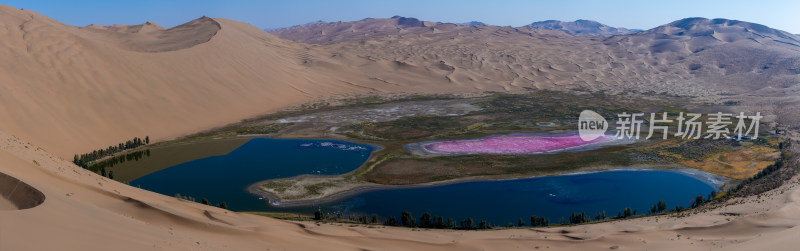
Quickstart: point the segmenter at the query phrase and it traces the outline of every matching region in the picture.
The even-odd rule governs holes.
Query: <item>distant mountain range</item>
[[[471,22],[462,23],[458,23],[458,25],[469,26],[482,25],[486,25],[488,24],[478,21],[469,21]]]
[[[285,28],[275,29],[267,31],[284,38],[305,43],[324,44],[342,40],[346,37],[362,37],[382,34],[401,33],[405,30],[415,28],[453,25],[460,26],[487,26],[487,24],[479,21],[472,21],[464,23],[448,23],[424,21],[414,18],[395,16],[390,18],[367,18],[362,20],[349,22],[327,22],[319,21]],[[588,20],[578,20],[569,22],[549,20],[547,21],[535,22],[522,27],[544,30],[557,30],[572,34],[607,36],[629,34],[642,31],[641,30],[607,26],[599,22]]]
[[[517,86],[531,85],[543,88],[552,84],[566,88],[575,84],[583,88],[615,88],[659,92],[666,91],[693,96],[709,96],[715,93],[769,92],[789,87],[800,81],[800,38],[790,33],[754,23],[725,19],[686,18],[643,31],[612,27],[588,20],[579,20],[572,22],[546,21],[520,27],[427,22],[411,18],[394,17],[386,19],[367,19],[351,22],[316,23],[275,30],[271,33],[283,38],[303,43],[324,45],[338,57],[363,60],[353,64],[363,66],[370,64],[368,72],[392,73],[372,78],[394,84],[411,81],[407,79],[442,78],[456,86],[472,86],[484,90],[497,83],[503,83],[505,89],[513,89]],[[764,88],[766,82],[772,83],[770,88]]]
[[[527,26],[536,29],[558,30],[573,34],[579,34],[600,35],[604,36],[628,34],[642,31],[643,30],[620,28],[608,26],[598,22],[590,20],[578,20],[570,22],[567,22],[555,20],[548,20],[546,21],[535,22]]]

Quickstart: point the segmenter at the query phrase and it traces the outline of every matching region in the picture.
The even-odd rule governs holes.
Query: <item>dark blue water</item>
[[[227,155],[205,158],[181,164],[153,173],[131,182],[133,186],[139,185],[143,188],[170,196],[177,193],[197,198],[207,198],[214,204],[224,201],[234,211],[268,211],[306,213],[310,214],[317,209],[332,213],[365,215],[378,214],[382,220],[394,215],[399,219],[403,210],[411,211],[417,218],[425,212],[459,221],[471,217],[477,221],[486,220],[495,224],[515,223],[520,217],[527,222],[531,215],[548,217],[553,224],[575,212],[584,212],[591,217],[604,209],[609,217],[616,216],[618,211],[629,207],[644,215],[657,200],[664,200],[670,210],[677,205],[688,207],[696,195],[708,195],[714,188],[701,180],[675,171],[617,171],[500,181],[482,181],[425,187],[371,191],[338,201],[319,205],[288,208],[275,208],[268,205],[267,201],[246,193],[246,189],[250,184],[267,179],[289,177],[304,174],[343,174],[356,169],[366,161],[373,150],[372,146],[333,140],[299,140],[256,138]]]
[[[665,200],[668,209],[673,209],[677,205],[688,207],[697,195],[706,195],[715,189],[710,185],[693,177],[672,171],[641,170],[643,171],[611,171],[594,173],[500,181],[485,181],[462,183],[432,187],[375,191],[362,194],[335,203],[317,206],[326,212],[341,212],[345,214],[377,214],[383,218],[395,215],[399,220],[402,210],[411,211],[417,218],[425,212],[459,221],[471,217],[477,221],[483,219],[494,224],[516,223],[520,217],[527,222],[531,215],[549,217],[552,223],[558,222],[561,217],[567,217],[573,212],[584,212],[591,217],[604,210],[608,217],[616,216],[618,212],[626,207],[637,209],[639,214],[646,214],[652,205],[661,200]]]
[[[291,177],[303,174],[319,174],[330,175],[343,174],[359,168],[369,157],[375,147],[344,141],[330,140],[283,139],[255,138],[226,155],[209,157],[192,161],[167,168],[132,181],[131,185],[170,196],[178,193],[184,196],[192,196],[199,202],[201,198],[207,198],[213,205],[225,201],[231,210],[241,211],[266,210],[266,202],[246,192],[246,187],[253,183],[268,179]]]

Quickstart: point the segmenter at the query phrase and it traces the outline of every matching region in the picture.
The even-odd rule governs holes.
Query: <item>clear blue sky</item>
[[[137,24],[152,21],[167,27],[172,27],[204,15],[232,19],[249,23],[262,28],[280,28],[319,20],[328,21],[352,21],[370,17],[384,18],[398,15],[430,21],[453,22],[481,21],[493,25],[521,26],[532,22],[551,19],[570,21],[577,19],[590,19],[613,26],[630,28],[647,29],[679,19],[689,17],[726,18],[758,23],[795,33],[800,33],[800,1],[794,0],[768,1],[741,1],[737,0],[719,1],[695,0],[649,1],[589,0],[513,1],[441,0],[416,0],[390,1],[369,0],[331,1],[316,0],[308,1],[271,1],[237,0],[218,1],[202,0],[77,0],[73,1],[55,0],[4,0],[2,4],[33,10],[71,25],[82,26],[90,24]]]

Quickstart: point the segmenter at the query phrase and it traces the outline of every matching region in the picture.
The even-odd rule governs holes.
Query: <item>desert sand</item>
[[[618,248],[624,250],[792,249],[800,243],[800,189],[796,176],[779,188],[757,197],[733,199],[725,206],[694,211],[682,217],[662,216],[561,228],[472,231],[426,230],[290,222],[224,210],[149,192],[109,180],[71,164],[63,159],[144,134],[161,141],[310,101],[364,95],[402,93],[472,93],[488,91],[521,91],[532,89],[631,91],[687,95],[710,101],[742,101],[732,108],[761,111],[773,122],[790,129],[795,141],[799,124],[798,37],[764,27],[704,20],[685,20],[633,35],[598,38],[524,28],[417,23],[413,29],[367,37],[346,37],[326,45],[305,44],[282,39],[250,25],[230,20],[203,17],[169,30],[152,23],[138,26],[69,26],[34,12],[0,5],[0,58],[0,81],[0,172],[11,178],[0,177],[0,250],[425,250],[572,249],[577,250]],[[790,168],[800,168],[797,153]]]

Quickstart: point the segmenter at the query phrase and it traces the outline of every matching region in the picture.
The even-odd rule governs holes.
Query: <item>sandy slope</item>
[[[727,83],[739,98],[761,95],[743,108],[768,110],[773,119],[791,126],[800,125],[795,112],[800,105],[795,67],[798,63],[794,46],[764,38],[759,48],[746,37],[735,37],[741,24],[713,24],[714,41],[706,40],[708,33],[679,33],[712,25],[695,22],[681,23],[617,40],[598,41],[553,31],[528,31],[505,27],[423,26],[414,31],[325,46],[302,45],[278,38],[249,25],[225,19],[201,18],[168,30],[152,24],[135,27],[72,27],[33,12],[0,6],[0,57],[11,60],[0,60],[0,149],[0,171],[30,186],[46,197],[42,205],[18,211],[17,189],[0,185],[0,250],[229,250],[288,249],[292,250],[415,249],[528,249],[535,248],[605,249],[616,245],[621,249],[711,249],[719,247],[748,249],[766,247],[785,249],[798,246],[797,227],[800,222],[800,194],[797,178],[762,197],[741,199],[740,203],[683,218],[659,217],[565,228],[495,231],[417,231],[401,228],[369,228],[295,223],[226,211],[144,191],[102,178],[61,159],[137,136],[170,138],[314,99],[364,93],[516,91],[531,88],[584,88],[590,90],[623,90],[635,88],[683,94],[702,95],[725,91]],[[697,85],[721,75],[729,82]],[[710,45],[698,53],[688,49],[690,45]],[[747,84],[752,79],[768,82],[764,85]],[[769,60],[783,63],[764,68]],[[765,29],[760,35],[779,36]],[[749,54],[734,53],[749,50]]]
[[[0,127],[42,145],[62,157],[117,143],[136,136],[149,135],[154,138],[171,137],[228,123],[314,98],[344,93],[359,93],[365,89],[346,84],[323,71],[308,71],[300,63],[307,50],[300,46],[288,43],[249,25],[229,20],[202,18],[171,29],[139,33],[68,26],[33,12],[0,5],[0,57],[5,58],[0,64]]]

